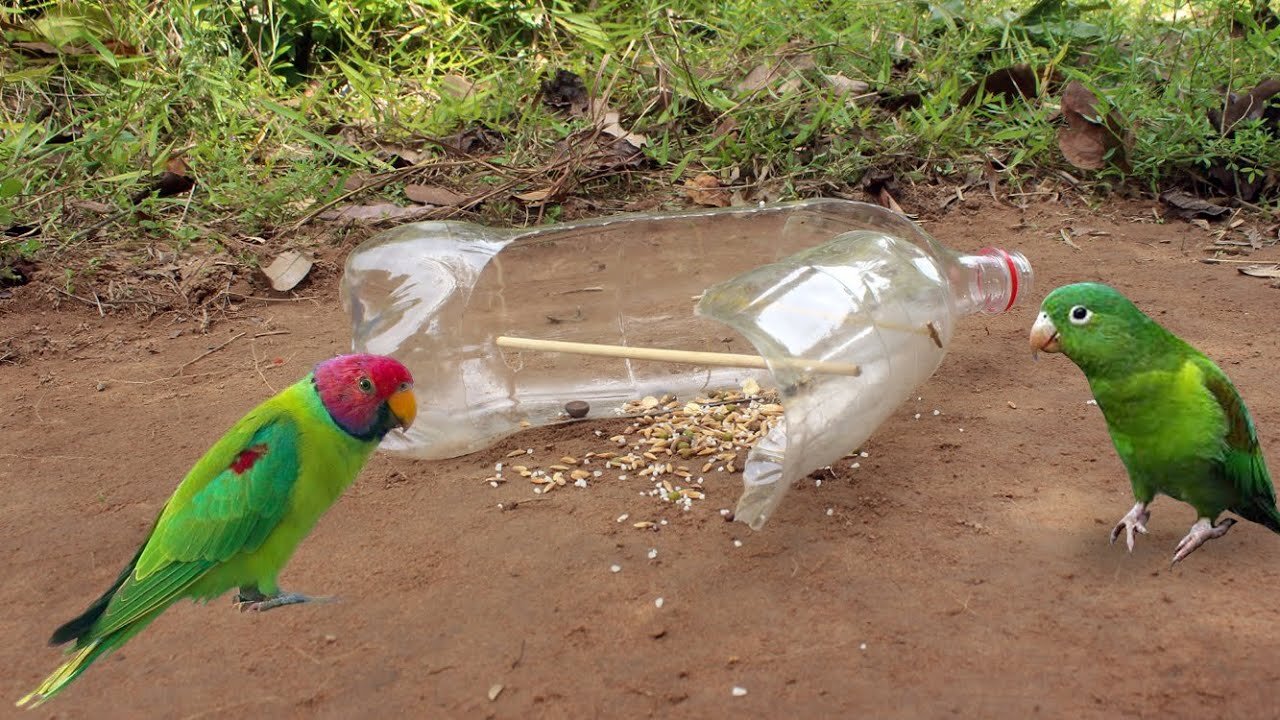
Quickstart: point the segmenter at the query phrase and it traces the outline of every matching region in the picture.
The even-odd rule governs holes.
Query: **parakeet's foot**
[[[292,593],[282,592],[272,596],[267,596],[257,592],[247,592],[243,590],[234,597],[234,605],[242,612],[262,612],[279,607],[296,604],[319,602],[330,602],[336,599],[330,596],[311,597],[298,593]]]
[[[1134,534],[1135,530],[1143,535],[1148,533],[1145,523],[1149,520],[1150,516],[1146,503],[1138,502],[1131,509],[1113,529],[1110,535],[1110,541],[1113,545],[1123,529],[1126,533],[1127,547],[1131,553],[1133,549],[1135,538]]]
[[[1210,518],[1200,518],[1191,528],[1189,532],[1180,542],[1177,546],[1171,563],[1171,567],[1185,558],[1207,541],[1225,535],[1231,526],[1235,524],[1236,520],[1229,518],[1223,520],[1215,527]]]

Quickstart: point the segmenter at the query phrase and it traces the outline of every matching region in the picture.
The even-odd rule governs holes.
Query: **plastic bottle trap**
[[[604,418],[642,409],[637,398],[668,395],[685,400],[753,382],[777,390],[785,414],[748,451],[736,518],[759,530],[792,482],[856,449],[939,366],[962,315],[1003,313],[1030,293],[1033,271],[1022,254],[989,248],[968,255],[947,249],[909,220],[877,206],[845,200],[824,199],[739,208],[624,215],[531,229],[501,230],[460,222],[425,222],[406,225],[373,237],[349,255],[341,285],[341,299],[352,320],[354,349],[395,356],[411,369],[421,401],[420,417],[406,436],[389,436],[383,446],[392,452],[431,460],[475,452],[523,429],[569,421],[567,410]],[[547,346],[546,341],[593,346]]]

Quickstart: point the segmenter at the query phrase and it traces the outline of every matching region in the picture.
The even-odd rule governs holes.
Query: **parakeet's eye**
[[[401,383],[398,387],[398,391],[406,391],[410,389],[411,385],[409,382],[406,381]]]
[[[373,392],[374,387],[372,381],[367,377],[361,377],[358,382],[358,386],[362,392],[367,394]]]
[[[1092,318],[1092,313],[1086,306],[1078,305],[1071,308],[1068,316],[1073,324],[1082,325],[1088,322]]]

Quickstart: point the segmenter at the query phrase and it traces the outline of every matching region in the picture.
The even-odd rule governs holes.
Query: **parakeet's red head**
[[[397,360],[385,356],[366,354],[352,354],[335,357],[316,365],[313,376],[315,388],[323,404],[336,424],[350,434],[361,439],[377,440],[396,427],[409,428],[416,414],[416,401],[412,391],[413,379],[407,368]]]

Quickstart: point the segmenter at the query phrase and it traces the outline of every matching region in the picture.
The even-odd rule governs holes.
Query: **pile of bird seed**
[[[647,488],[639,493],[689,510],[695,500],[705,499],[704,482],[711,473],[737,473],[745,462],[746,452],[784,416],[776,390],[762,390],[754,380],[747,380],[741,389],[716,391],[684,402],[672,395],[652,396],[627,402],[614,411],[619,415],[633,419],[627,431],[608,437],[598,429],[594,434],[607,445],[578,457],[566,456],[542,468],[520,463],[520,457],[534,454],[532,449],[513,450],[486,480],[494,488],[510,479],[512,474],[529,480],[535,494],[543,495],[570,485],[584,489],[594,482],[609,480],[632,481],[643,479]]]

